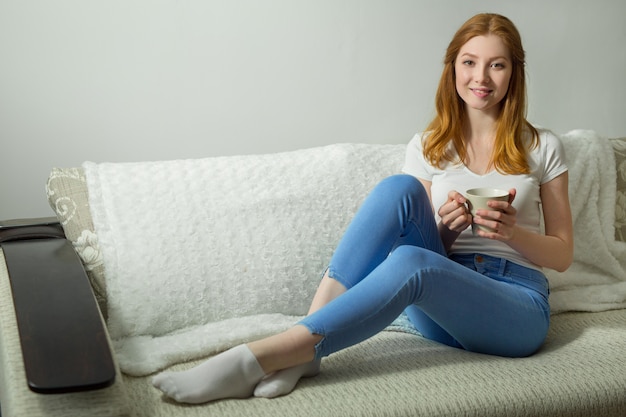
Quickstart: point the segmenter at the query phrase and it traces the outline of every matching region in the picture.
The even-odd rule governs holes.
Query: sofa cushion
[[[527,358],[507,358],[478,354],[453,348],[412,335],[385,331],[362,343],[329,356],[322,361],[322,371],[317,377],[302,379],[291,394],[270,400],[259,398],[246,400],[228,399],[187,408],[170,401],[162,401],[160,393],[144,378],[124,377],[134,417],[215,417],[272,416],[311,417],[341,416],[346,417],[410,416],[447,417],[451,416],[478,417],[571,417],[575,416],[622,417],[626,408],[626,375],[623,371],[626,355],[624,336],[626,329],[626,309],[599,313],[567,313],[553,317],[546,341],[539,352]],[[191,369],[198,361],[171,367],[176,371]]]

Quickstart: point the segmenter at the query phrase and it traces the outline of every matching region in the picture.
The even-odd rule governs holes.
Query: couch
[[[47,196],[57,217],[40,221],[3,222],[0,238],[6,240],[0,255],[0,402],[3,417],[48,416],[335,416],[626,416],[626,138],[605,139],[589,131],[573,131],[562,135],[570,166],[570,189],[576,237],[575,262],[567,273],[548,272],[553,310],[547,341],[532,357],[511,359],[471,353],[426,340],[416,333],[402,316],[378,336],[324,359],[319,376],[301,380],[292,394],[273,399],[224,400],[193,406],[170,402],[150,385],[150,376],[164,369],[185,369],[230,346],[284,329],[304,314],[321,274],[341,233],[369,189],[381,179],[399,171],[403,163],[405,145],[342,144],[277,154],[202,158],[196,160],[98,164],[87,162],[80,167],[52,169],[47,185]],[[52,376],[76,382],[96,376],[97,382],[38,390],[25,370],[34,355],[26,350],[32,317],[19,318],[19,302],[29,308],[35,303],[50,303],[49,314],[43,314],[43,336],[79,353],[68,356],[57,352],[59,364],[87,353],[77,372],[35,359],[35,369],[51,369]],[[34,254],[40,244],[52,245],[57,262],[33,256],[22,263],[41,270],[46,282],[36,281],[16,299],[17,281],[8,258],[15,247]],[[66,319],[54,314],[67,310]],[[89,320],[94,329],[82,327]]]

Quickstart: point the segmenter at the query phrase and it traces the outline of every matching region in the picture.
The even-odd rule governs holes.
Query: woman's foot
[[[272,398],[290,393],[295,387],[299,380],[303,377],[312,377],[317,375],[320,371],[321,360],[314,360],[314,361],[282,370],[269,375],[265,378],[261,380],[254,390],[254,396],[268,398]]]
[[[257,385],[266,374],[247,345],[243,344],[224,352],[189,370],[180,372],[164,372],[155,376],[152,381],[153,385],[160,390],[167,396],[179,402],[197,404],[224,398],[246,398],[251,397]]]

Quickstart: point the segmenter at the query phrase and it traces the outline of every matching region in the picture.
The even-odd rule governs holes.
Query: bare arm
[[[541,186],[540,190],[545,224],[545,235],[538,235],[530,233],[521,229],[517,230],[513,237],[509,242],[510,246],[517,250],[536,264],[562,272],[570,266],[573,258],[573,231],[571,211],[568,194],[568,173],[566,172],[551,181]]]
[[[482,236],[494,239],[502,240],[529,260],[538,265],[560,271],[566,270],[572,262],[573,256],[573,233],[571,209],[569,204],[568,189],[568,173],[566,172],[545,184],[541,185],[540,192],[545,224],[545,235],[532,232],[520,227],[515,224],[515,209],[507,202],[492,202],[491,207],[501,209],[501,212],[482,212],[483,218],[475,222],[491,227],[497,226],[497,233],[489,233],[479,232]],[[514,198],[514,189],[511,197]]]

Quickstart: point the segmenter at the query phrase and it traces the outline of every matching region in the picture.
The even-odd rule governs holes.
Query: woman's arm
[[[541,185],[540,190],[545,226],[545,235],[534,233],[515,225],[515,210],[509,203],[493,202],[490,207],[502,209],[502,212],[485,212],[484,215],[498,221],[497,233],[486,233],[480,232],[482,236],[504,241],[530,261],[540,266],[556,270],[561,272],[567,269],[573,260],[573,232],[571,211],[568,194],[568,173],[566,172],[547,183]],[[493,221],[487,220],[485,225],[493,227]]]

